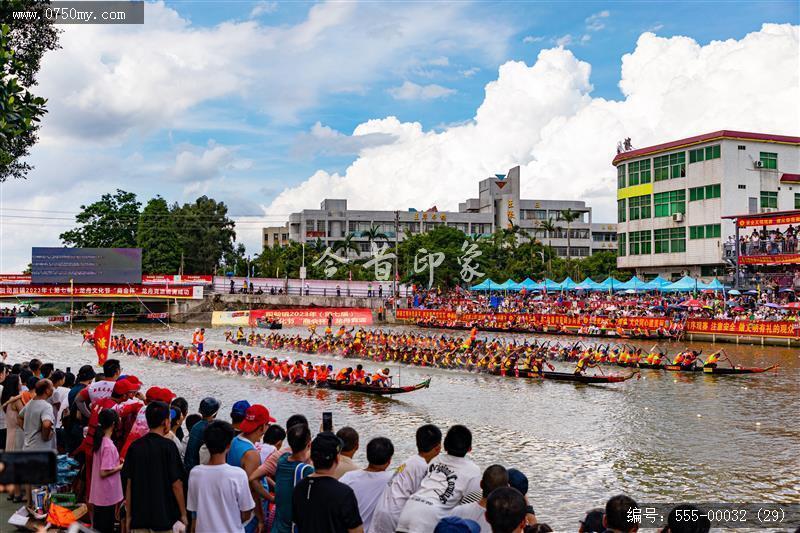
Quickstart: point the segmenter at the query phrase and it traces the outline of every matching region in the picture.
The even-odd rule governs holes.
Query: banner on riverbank
[[[152,275],[142,274],[142,284],[147,285],[213,285],[213,275]]]
[[[780,254],[768,255],[761,255],[739,256],[738,261],[740,265],[768,265],[791,264],[800,264],[800,254]]]
[[[70,315],[57,315],[53,316],[31,316],[29,317],[17,316],[16,321],[16,325],[51,325],[68,324],[71,319]]]
[[[250,315],[251,311],[246,310],[244,311],[214,311],[212,314],[212,326],[238,326],[247,327],[250,323]]]
[[[84,285],[76,285],[72,288],[69,284],[49,285],[24,285],[0,284],[0,297],[39,298],[65,299],[70,298],[83,299],[116,298],[146,299],[150,298],[203,299],[203,288],[199,286],[177,286],[163,287],[136,285],[102,285],[98,284]]]
[[[786,321],[756,321],[744,320],[740,321],[712,319],[688,319],[686,332],[693,333],[731,335],[746,336],[744,335],[787,338],[800,338],[800,322]]]
[[[254,310],[250,312],[250,327],[256,327],[259,321],[266,322],[275,320],[287,327],[318,325],[326,326],[329,315],[334,326],[356,326],[371,325],[373,321],[372,311],[367,308],[291,308],[289,309],[278,309]]]

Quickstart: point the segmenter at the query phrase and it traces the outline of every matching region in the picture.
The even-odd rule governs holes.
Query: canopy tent
[[[550,291],[556,291],[561,290],[561,284],[556,282],[552,279],[546,278],[542,285],[545,290]]]
[[[529,291],[534,290],[541,290],[543,287],[541,283],[536,282],[530,278],[526,278],[526,279],[518,284],[523,288]]]
[[[644,284],[643,289],[646,290],[661,290],[665,286],[666,286],[672,283],[659,275],[655,278]]]
[[[572,290],[576,288],[577,287],[577,283],[569,277],[567,277],[560,283],[561,289],[562,290]]]
[[[576,285],[575,289],[580,290],[592,291],[597,290],[603,290],[599,283],[593,281],[591,278],[587,277],[580,283]]]
[[[717,291],[721,291],[725,289],[725,286],[716,278],[714,278],[710,283],[706,284],[705,285],[705,289],[710,290]]]
[[[614,286],[614,290],[630,290],[637,291],[646,290],[645,287],[646,283],[634,275],[630,280],[626,281]]]
[[[663,287],[661,290],[665,292],[689,292],[706,288],[705,284],[694,278],[686,276],[679,280]]]
[[[611,290],[612,291],[617,289],[622,282],[614,278],[609,276],[602,282],[598,283],[598,290],[607,291]]]
[[[499,289],[502,290],[520,290],[521,288],[520,284],[517,284],[516,282],[509,278],[509,279],[504,282],[505,283],[500,284]]]
[[[480,291],[495,290],[502,290],[501,285],[488,278],[481,283],[471,287],[470,290]]]

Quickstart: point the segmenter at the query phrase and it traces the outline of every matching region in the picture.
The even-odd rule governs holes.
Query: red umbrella
[[[695,307],[699,308],[703,307],[703,302],[697,299],[690,299],[681,303],[680,305],[687,307]]]
[[[784,308],[791,309],[800,309],[800,302],[790,302],[783,306]]]

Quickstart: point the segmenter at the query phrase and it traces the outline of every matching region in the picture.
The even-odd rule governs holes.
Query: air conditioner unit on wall
[[[760,160],[755,160],[754,163],[754,167],[757,168],[762,168],[763,166],[763,162]]]
[[[680,223],[684,221],[684,214],[682,213],[674,213],[672,216],[673,221],[677,223]]]

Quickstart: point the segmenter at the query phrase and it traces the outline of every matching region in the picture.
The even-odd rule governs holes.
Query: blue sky
[[[117,187],[135,192],[144,200],[158,193],[171,202],[191,201],[202,193],[225,201],[240,222],[240,238],[256,253],[260,226],[284,223],[287,210],[314,206],[329,193],[378,208],[426,207],[434,202],[451,209],[474,192],[477,179],[522,163],[530,192],[546,197],[567,196],[586,200],[597,209],[597,220],[613,218],[613,179],[610,158],[618,131],[628,133],[647,123],[636,139],[657,141],[711,127],[800,130],[800,119],[778,112],[738,118],[742,98],[762,97],[773,104],[797,94],[797,29],[764,28],[763,24],[799,24],[798,2],[375,2],[312,3],[259,1],[148,2],[143,27],[63,26],[61,49],[45,56],[37,92],[49,99],[49,111],[30,161],[37,167],[26,181],[2,185],[3,209],[20,205],[64,218],[39,227],[37,245],[55,245],[78,207]],[[0,245],[0,269],[26,265],[30,243],[7,238]],[[572,163],[580,179],[594,180],[566,190],[550,172]],[[555,145],[580,146],[581,130],[605,129],[577,155]],[[640,95],[632,101],[620,92],[622,57],[628,55],[630,90]],[[373,184],[389,182],[395,188],[367,195]],[[6,219],[6,236],[22,227]],[[684,76],[684,62],[692,62],[691,77]],[[689,109],[682,98],[704,108]],[[607,118],[597,127],[596,113]],[[648,30],[657,36],[641,41]],[[244,215],[261,218],[242,222]],[[730,79],[732,68],[741,79]]]

